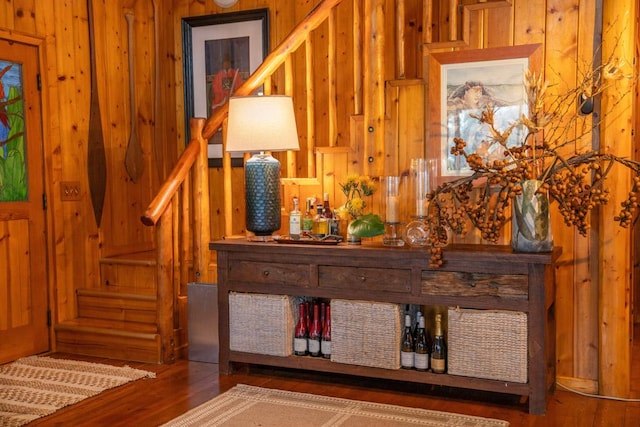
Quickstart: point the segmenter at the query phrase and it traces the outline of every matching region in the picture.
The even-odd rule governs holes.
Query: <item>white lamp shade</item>
[[[226,151],[233,152],[280,151],[299,150],[299,144],[292,98],[288,96],[273,95],[271,96],[259,96],[231,97],[229,103],[226,145]]]

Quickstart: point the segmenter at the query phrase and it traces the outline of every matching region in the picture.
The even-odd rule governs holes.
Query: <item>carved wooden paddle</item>
[[[95,34],[95,29],[93,23],[93,14],[91,0],[88,0],[88,17],[90,44],[91,88],[89,131],[88,140],[88,153],[87,158],[89,189],[96,222],[97,226],[100,227],[106,189],[106,158],[104,146],[104,139],[101,121],[101,115],[97,84],[95,49],[96,51]]]
[[[138,138],[136,122],[137,118],[135,98],[135,84],[134,61],[134,16],[131,12],[125,15],[128,26],[128,48],[129,70],[130,103],[131,127],[131,133],[125,156],[125,168],[132,181],[135,182],[142,176],[144,166],[143,162],[142,149]]]

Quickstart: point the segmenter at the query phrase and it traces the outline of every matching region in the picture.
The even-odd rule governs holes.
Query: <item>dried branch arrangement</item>
[[[574,226],[584,236],[590,227],[589,214],[597,206],[605,204],[609,201],[609,191],[605,185],[609,173],[616,164],[628,168],[633,177],[628,195],[614,219],[623,227],[629,227],[638,215],[638,193],[640,189],[640,162],[591,149],[577,153],[573,150],[566,149],[589,137],[592,131],[600,125],[602,118],[586,117],[580,112],[587,110],[590,103],[623,79],[636,79],[623,71],[627,65],[611,56],[598,67],[589,66],[577,86],[558,94],[551,93],[549,83],[534,73],[528,72],[524,78],[528,112],[502,129],[494,119],[498,107],[487,105],[470,117],[489,127],[491,144],[498,144],[505,157],[487,161],[477,154],[466,152],[467,143],[464,139],[454,138],[451,154],[464,157],[472,171],[470,175],[442,184],[427,196],[430,202],[427,223],[432,250],[431,267],[442,266],[441,248],[447,244],[451,233],[464,236],[472,225],[480,231],[482,238],[496,243],[504,226],[510,217],[510,204],[515,196],[522,193],[522,182],[529,180],[538,180],[542,182],[541,190],[547,193],[551,201],[556,201],[566,226]],[[514,130],[522,131],[523,139],[514,146],[506,143]],[[615,114],[620,103],[620,99],[604,114]]]

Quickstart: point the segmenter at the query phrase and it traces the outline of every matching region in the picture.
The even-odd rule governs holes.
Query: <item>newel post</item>
[[[192,137],[191,143],[197,143],[200,147],[199,153],[195,162],[193,170],[194,234],[194,273],[195,277],[194,281],[206,283],[212,283],[213,279],[209,269],[210,260],[211,256],[208,248],[211,238],[210,225],[209,182],[208,157],[208,142],[202,135],[205,123],[205,119],[199,118],[193,118],[190,123],[190,133]]]
[[[158,306],[157,315],[158,333],[160,338],[161,358],[159,362],[164,364],[173,363],[176,358],[176,345],[174,333],[175,299],[173,284],[173,247],[172,243],[173,227],[173,210],[171,205],[165,211],[158,222],[156,229],[156,233],[158,249],[157,254],[157,294]]]

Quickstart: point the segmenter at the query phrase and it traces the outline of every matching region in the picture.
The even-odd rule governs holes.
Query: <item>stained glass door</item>
[[[49,337],[47,321],[48,298],[45,215],[43,203],[44,189],[44,169],[40,96],[38,85],[38,47],[0,39],[0,364],[24,356],[49,350]]]

